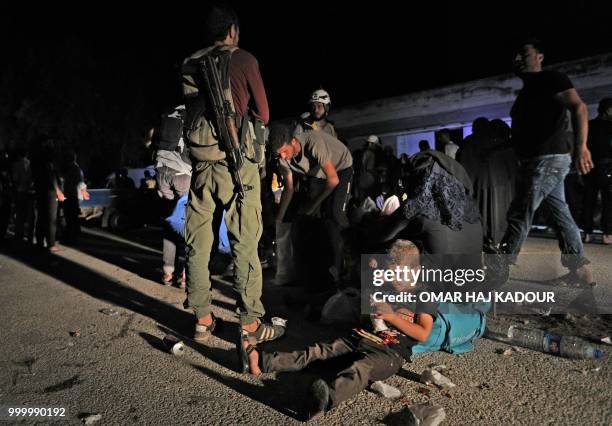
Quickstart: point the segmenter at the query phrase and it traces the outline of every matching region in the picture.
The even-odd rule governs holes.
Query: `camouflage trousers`
[[[240,170],[241,179],[246,189],[244,199],[239,198],[226,160],[194,163],[188,203],[186,210],[186,226],[185,230],[186,250],[187,302],[199,319],[211,313],[212,292],[209,265],[216,229],[213,229],[213,216],[216,208],[224,208],[225,217],[234,265],[234,288],[237,298],[236,307],[242,324],[247,324],[264,315],[265,311],[261,302],[262,284],[262,272],[257,250],[262,231],[259,166],[247,160]]]

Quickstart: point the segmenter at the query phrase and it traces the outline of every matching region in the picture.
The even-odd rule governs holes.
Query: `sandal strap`
[[[260,324],[256,331],[251,333],[247,332],[248,337],[254,339],[258,342],[263,342],[273,340],[283,336],[285,331],[284,327],[272,324],[264,323],[260,323]]]
[[[216,318],[213,314],[212,317],[212,322],[210,325],[196,324],[195,329],[196,332],[204,333],[207,332],[213,332],[215,328],[216,324]]]

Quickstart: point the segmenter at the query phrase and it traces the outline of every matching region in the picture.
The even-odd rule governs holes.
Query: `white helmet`
[[[315,102],[319,102],[327,106],[331,103],[330,94],[329,96],[328,92],[322,89],[320,89],[313,92],[309,101],[311,103]]]

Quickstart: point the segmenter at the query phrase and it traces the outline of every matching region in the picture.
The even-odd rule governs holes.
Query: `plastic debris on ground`
[[[396,388],[381,381],[375,381],[370,387],[371,390],[383,397],[389,399],[395,399],[400,398],[402,394],[400,390]]]
[[[434,406],[426,403],[424,404],[417,404],[404,407],[400,411],[387,415],[383,421],[385,424],[392,425],[420,426],[437,426],[445,419],[446,415],[444,408],[440,406]]]
[[[90,414],[81,418],[82,422],[86,425],[91,425],[101,420],[102,419],[102,415],[98,414]]]
[[[119,314],[120,313],[112,309],[106,308],[99,311],[99,312],[104,314],[108,316],[118,316]]]
[[[443,389],[456,387],[456,385],[450,381],[447,377],[443,375],[440,371],[444,371],[442,367],[444,366],[436,366],[439,368],[429,368],[423,371],[420,379],[422,383],[427,384],[433,384]]]
[[[175,336],[171,334],[167,334],[163,339],[163,343],[166,349],[171,353],[176,356],[182,356],[185,351],[185,347],[184,343]]]

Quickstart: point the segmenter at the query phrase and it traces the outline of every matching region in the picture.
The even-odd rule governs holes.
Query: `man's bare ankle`
[[[197,324],[208,326],[212,324],[213,320],[212,314],[207,314],[209,315],[199,318],[198,317]]]
[[[242,324],[242,329],[248,332],[255,332],[257,329],[259,325],[259,324],[258,320],[254,320],[253,322],[246,324]]]

